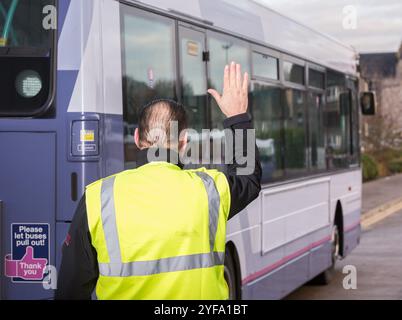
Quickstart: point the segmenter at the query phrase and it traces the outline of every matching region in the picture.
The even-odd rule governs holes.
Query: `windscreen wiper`
[[[13,27],[10,28],[10,33],[11,37],[13,40],[13,44],[16,46],[18,46],[18,41]],[[5,21],[7,17],[7,13],[2,3],[0,1],[0,14],[3,16],[4,20]]]
[[[9,34],[12,29],[12,24],[14,17],[19,1],[20,0],[12,0],[12,2],[5,18],[5,22],[2,34],[0,38],[0,47],[5,47],[7,44]],[[2,8],[4,12],[5,13],[4,7]]]

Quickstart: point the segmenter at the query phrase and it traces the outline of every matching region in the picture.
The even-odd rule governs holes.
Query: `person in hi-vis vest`
[[[225,131],[233,133],[232,138],[226,140],[233,156],[222,171],[205,169],[185,170],[180,160],[187,150],[187,118],[185,108],[174,100],[162,99],[153,101],[141,109],[138,128],[135,132],[135,142],[140,150],[137,159],[137,168],[100,180],[88,186],[75,214],[69,233],[63,245],[63,256],[59,273],[56,299],[90,299],[95,289],[98,299],[229,299],[228,287],[224,277],[225,242],[227,221],[240,212],[260,194],[261,168],[254,133],[251,148],[249,134],[253,126],[248,112],[248,97],[249,77],[247,73],[242,74],[240,65],[233,63],[224,69],[224,86],[222,96],[215,90],[208,90],[227,118],[224,122]],[[251,164],[237,161],[239,154],[243,157],[250,149],[252,154]],[[172,139],[174,123],[180,134],[178,139]],[[247,166],[252,170],[240,172]]]

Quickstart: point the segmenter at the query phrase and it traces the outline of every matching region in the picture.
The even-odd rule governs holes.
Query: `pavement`
[[[363,197],[362,210],[363,214],[373,210],[382,206],[385,204],[393,202],[399,199],[402,200],[402,174],[380,179],[363,184]]]
[[[402,174],[364,184],[363,189],[363,215],[362,224],[364,228],[360,245],[345,259],[337,263],[336,271],[333,279],[328,286],[322,286],[306,285],[297,290],[286,298],[290,300],[355,300],[359,299],[374,300],[402,300]],[[343,286],[344,279],[348,275],[343,273],[345,266],[355,266],[357,271],[357,289],[346,290]]]

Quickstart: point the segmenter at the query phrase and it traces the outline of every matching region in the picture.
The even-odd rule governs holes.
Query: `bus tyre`
[[[238,291],[236,279],[236,275],[235,266],[229,250],[227,249],[225,253],[224,275],[226,281],[229,289],[229,300],[236,300],[238,296]]]
[[[312,284],[319,285],[328,285],[331,281],[334,276],[335,272],[335,266],[337,261],[339,257],[340,247],[340,240],[339,227],[335,224],[333,227],[332,231],[331,240],[331,260],[332,262],[330,267],[322,273],[312,280]]]

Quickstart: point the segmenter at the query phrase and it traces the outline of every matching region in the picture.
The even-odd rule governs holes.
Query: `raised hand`
[[[209,94],[211,94],[216,101],[222,112],[229,118],[237,115],[246,113],[248,109],[248,95],[249,77],[248,73],[242,74],[241,68],[240,64],[237,64],[233,61],[230,66],[226,66],[224,72],[224,78],[223,95],[219,94],[216,90],[212,89],[207,90]]]

